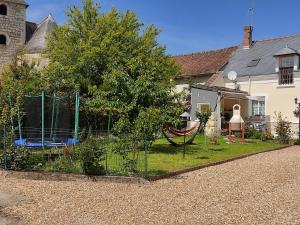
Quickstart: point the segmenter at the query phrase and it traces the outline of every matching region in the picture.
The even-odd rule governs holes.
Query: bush
[[[263,132],[261,136],[262,141],[273,140],[274,138],[271,132],[269,131],[265,131],[267,132]]]
[[[294,141],[294,145],[300,145],[300,139],[298,139]]]
[[[255,139],[261,139],[262,137],[262,132],[256,131],[255,130],[253,137]]]
[[[257,131],[253,128],[250,128],[246,127],[245,130],[245,138],[254,138]]]
[[[102,141],[98,141],[100,140],[89,135],[84,143],[83,143],[77,147],[77,149],[83,172],[88,175],[101,175],[105,174],[105,169],[103,165],[102,164],[105,158],[105,146]]]
[[[141,148],[142,150],[141,142],[133,137],[129,135],[127,136],[118,136],[120,137],[114,139],[114,143],[111,146],[111,148],[112,152],[118,154],[121,158],[122,172],[124,172],[128,174],[135,173],[137,172],[138,158],[140,150]]]
[[[26,148],[15,148],[14,151],[8,152],[7,163],[7,165],[6,165],[8,169],[17,170],[38,170],[45,164],[45,160],[43,159],[43,155],[38,153],[32,153]]]
[[[277,138],[280,144],[288,144],[291,138],[291,123],[286,120],[286,118],[283,118],[282,113],[275,114],[276,116],[276,120],[275,131],[277,135]]]
[[[62,156],[62,157],[52,162],[47,162],[44,167],[44,170],[50,172],[57,172],[74,173],[81,173],[82,171],[82,169],[79,162],[70,160],[64,156]]]

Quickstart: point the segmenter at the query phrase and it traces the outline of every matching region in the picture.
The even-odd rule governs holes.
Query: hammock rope
[[[193,134],[193,133],[196,128],[197,130],[200,125],[200,122],[197,122],[195,126],[188,130],[178,130],[171,127],[165,126],[165,129],[170,133],[176,136],[181,136]]]
[[[190,133],[196,129],[196,132],[184,143],[176,143],[173,139],[172,141],[172,137],[168,136],[167,132],[168,132],[175,136],[184,136],[184,134],[178,135],[175,134],[171,132],[170,133],[166,126],[162,129],[162,133],[169,143],[174,146],[182,146],[186,144],[193,144],[193,142],[198,133],[203,129],[203,127],[201,123],[199,122],[196,126],[189,130]],[[173,129],[171,130],[177,130],[175,129],[171,128]]]

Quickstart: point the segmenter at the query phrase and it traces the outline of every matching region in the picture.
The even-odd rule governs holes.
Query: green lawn
[[[255,140],[248,142],[243,145],[239,143],[227,144],[223,137],[218,138],[218,145],[213,145],[209,144],[209,139],[202,136],[197,136],[194,142],[194,145],[190,145],[186,147],[186,151],[185,158],[183,158],[183,147],[174,147],[169,144],[166,139],[160,139],[156,141],[153,145],[149,154],[149,175],[156,175],[170,172],[182,169],[203,165],[228,159],[247,154],[261,152],[283,146],[273,141],[262,142]],[[182,140],[176,139],[180,141]]]
[[[148,155],[148,176],[165,174],[166,173],[198,166],[233,158],[247,154],[261,152],[283,146],[273,141],[261,142],[263,141],[253,140],[244,144],[237,143],[227,144],[223,137],[219,137],[217,146],[209,144],[209,138],[205,138],[204,136],[198,135],[195,140],[193,145],[186,145],[186,151],[185,158],[183,158],[183,147],[174,147],[169,144],[166,139],[158,139],[152,146]],[[54,172],[55,171],[73,173],[83,173],[79,160],[75,158],[76,159],[70,161],[63,157],[53,162],[44,163],[40,163],[45,153],[63,153],[63,149],[50,149],[46,150],[39,150],[33,153],[31,157],[32,159],[31,165],[35,165],[35,169]],[[138,155],[137,174],[128,174],[124,170],[122,158],[119,154],[110,152],[108,155],[107,161],[102,161],[103,166],[107,168],[108,174],[121,175],[144,175],[144,151],[141,151]],[[183,137],[174,139],[178,142],[183,142]]]

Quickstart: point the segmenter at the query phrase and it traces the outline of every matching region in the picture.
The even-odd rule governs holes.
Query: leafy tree
[[[157,43],[157,38],[159,31],[154,25],[150,25],[145,28],[134,13],[130,11],[123,13],[114,9],[105,14],[100,11],[100,6],[92,0],[84,0],[82,10],[74,6],[67,13],[68,21],[65,25],[59,26],[49,38],[47,55],[51,61],[46,71],[55,88],[63,90],[74,89],[75,85],[79,83],[82,93],[86,98],[85,102],[89,109],[104,115],[111,111],[115,120],[115,133],[125,132],[132,133],[136,130],[140,131],[141,127],[154,139],[154,134],[162,123],[174,123],[181,110],[177,96],[174,92],[174,80],[178,70],[177,66],[165,53],[165,48]]]
[[[39,91],[46,85],[43,85],[47,83],[39,70],[37,70],[34,63],[28,63],[24,57],[23,51],[20,51],[16,58],[13,61],[9,68],[2,73],[2,78],[0,81],[0,126],[11,124],[11,119],[16,118],[20,105],[22,104],[24,95],[29,93],[34,94],[41,92]]]
[[[26,160],[28,156],[28,152],[20,149],[19,148],[20,152],[15,151],[15,147],[13,144],[15,138],[14,133],[13,126],[22,114],[22,110],[20,110],[24,99],[24,95],[29,93],[34,94],[38,93],[45,83],[42,75],[39,70],[37,70],[34,63],[28,63],[24,58],[23,52],[21,51],[13,61],[9,68],[7,69],[1,74],[2,78],[0,81],[0,125],[1,129],[5,127],[7,133],[6,137],[7,149],[7,153],[6,164],[7,168],[16,169],[23,169],[26,165]]]

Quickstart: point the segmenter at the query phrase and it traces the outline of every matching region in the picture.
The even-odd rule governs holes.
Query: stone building
[[[26,11],[28,4],[23,0],[0,0],[0,73],[8,65],[10,64],[12,60],[16,55],[19,50],[25,49],[26,56],[28,59],[36,61],[40,66],[44,66],[48,62],[42,56],[43,51],[46,47],[46,38],[49,33],[55,28],[56,24],[54,20],[51,15],[38,24],[31,22],[26,21]]]

